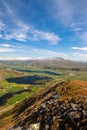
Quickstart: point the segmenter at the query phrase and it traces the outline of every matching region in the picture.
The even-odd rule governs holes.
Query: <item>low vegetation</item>
[[[80,102],[84,100],[86,103],[86,96],[84,99],[79,97],[80,96],[86,95],[86,91],[87,71],[87,63],[74,62],[62,59],[58,60],[56,59],[52,59],[54,60],[40,60],[34,61],[36,60],[30,61],[16,61],[12,62],[10,61],[6,61],[0,62],[0,120],[0,126],[0,130],[5,130],[9,120],[11,126],[16,123],[16,117],[18,117],[19,123],[17,120],[17,123],[20,127],[21,115],[25,116],[28,108],[31,112],[31,108],[35,107],[35,111],[40,109],[40,108],[46,101],[50,101],[49,99],[51,94],[51,97],[56,89],[57,95],[61,95],[60,99],[58,100],[64,102],[64,106],[66,107],[66,103],[70,104],[69,103],[70,98],[74,98],[72,99],[75,100],[75,103]],[[40,125],[42,117],[35,118],[35,122],[32,121],[33,117],[34,111],[32,111],[29,116],[30,117],[27,117],[29,121],[26,121],[27,119],[23,122],[25,122],[24,126],[22,123],[22,127],[27,126],[27,124],[34,123],[38,123],[38,119]],[[61,82],[59,81],[64,81],[64,83],[62,86],[55,89],[54,84]],[[28,104],[28,100],[35,100],[30,104]],[[14,108],[15,106],[16,104],[16,109]],[[73,130],[76,128],[74,126]],[[52,91],[50,89],[51,87]],[[39,129],[42,130],[42,129],[43,128]],[[48,114],[48,109],[47,112]]]

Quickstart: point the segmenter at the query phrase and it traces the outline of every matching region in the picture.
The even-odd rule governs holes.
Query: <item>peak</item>
[[[54,57],[51,59],[56,60],[60,60],[58,61],[62,60],[66,60],[64,58],[60,57]]]

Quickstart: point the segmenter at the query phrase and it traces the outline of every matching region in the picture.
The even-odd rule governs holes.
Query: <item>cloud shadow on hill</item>
[[[5,94],[0,97],[0,106],[2,106],[6,104],[10,98],[11,98],[15,95],[17,94],[21,94],[25,92],[29,92],[32,91],[28,89],[24,89],[16,92],[9,92]]]
[[[59,76],[64,75],[62,74],[48,70],[41,70],[43,71],[39,70],[32,70],[20,69],[16,69],[16,71],[26,72],[33,73],[43,73],[55,76]]]
[[[38,85],[42,84],[42,81],[49,81],[53,79],[51,78],[46,76],[42,76],[34,75],[33,76],[29,76],[19,77],[11,78],[5,79],[9,82],[11,82],[19,84],[25,84]]]

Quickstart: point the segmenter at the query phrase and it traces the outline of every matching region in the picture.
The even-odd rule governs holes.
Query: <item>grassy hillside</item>
[[[86,67],[86,63],[82,63],[74,62],[62,59],[54,59],[52,60],[42,60],[20,61],[4,61],[0,62],[0,69],[1,67],[0,74],[0,109],[1,111],[2,107],[4,108],[10,105],[14,105],[16,103],[21,101],[27,97],[28,97],[40,90],[47,86],[48,82],[52,83],[56,81],[64,79],[65,80],[73,79],[82,80],[87,80],[87,71],[85,71],[87,66]]]
[[[47,59],[49,60],[40,60],[22,61],[1,61],[0,64],[0,114],[2,115],[4,111],[5,112],[12,109],[17,103],[19,107],[19,105],[23,100],[27,99],[38,92],[38,91],[42,91],[45,87],[45,91],[46,90],[51,86],[57,82],[61,81],[62,80],[80,80],[87,81],[87,64],[85,63],[75,62],[67,60],[61,59],[55,59],[51,60]],[[8,116],[4,119],[4,118],[2,119],[3,115],[2,117],[1,115],[1,122],[4,120],[6,120],[11,118],[12,119],[13,114],[9,116]],[[71,94],[73,95],[73,91]],[[85,83],[84,81],[83,83]],[[81,88],[80,89],[81,91]],[[66,96],[67,98],[67,95]],[[8,113],[9,115],[9,112]]]
[[[37,128],[37,130],[44,130],[48,124],[48,128],[50,128],[50,130],[54,130],[54,127],[56,130],[60,129],[59,130],[64,128],[64,130],[86,130],[87,128],[87,91],[86,93],[87,86],[87,82],[85,81],[77,80],[73,80],[71,81],[64,81],[56,82],[55,85],[51,85],[49,84],[48,88],[43,90],[38,93],[37,93],[29,98],[28,98],[19,104],[17,104],[14,108],[10,108],[12,109],[6,114],[5,113],[1,114],[0,119],[1,117],[0,124],[1,130],[3,130],[10,127],[19,128],[24,128],[25,130],[29,130],[27,129],[32,126],[33,128],[36,124]]]

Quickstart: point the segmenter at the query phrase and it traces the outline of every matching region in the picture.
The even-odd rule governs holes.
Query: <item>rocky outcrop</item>
[[[86,130],[87,128],[87,104],[83,103],[84,102],[79,102],[75,100],[71,99],[66,103],[62,102],[64,101],[59,101],[59,97],[61,96],[57,95],[53,95],[51,99],[40,106],[37,112],[37,119],[38,123],[32,124],[29,125],[24,128],[24,130],[69,130],[67,129],[74,130],[84,130],[82,129]],[[22,120],[20,125],[14,125],[15,126],[11,129],[7,129],[10,130],[22,130],[22,127],[19,126],[21,125],[22,126],[23,121],[24,120]]]
[[[48,102],[47,102],[41,106],[38,113],[39,113],[40,126],[39,130],[68,130],[66,129],[78,130],[82,129],[82,126],[84,126],[83,128],[86,130],[87,128],[87,123],[86,125],[87,121],[87,104],[86,104],[82,102],[78,102],[75,100],[71,100],[66,103],[65,103],[62,101],[58,101],[58,99],[54,99],[52,100]]]
[[[14,126],[11,127],[11,129],[6,129],[9,130],[87,130],[87,94],[86,90],[87,86],[87,82],[81,81],[70,81],[64,82],[66,81],[62,81],[58,83],[57,83],[54,85],[34,95],[28,99],[27,99],[17,106],[13,110],[16,114],[14,118]]]

